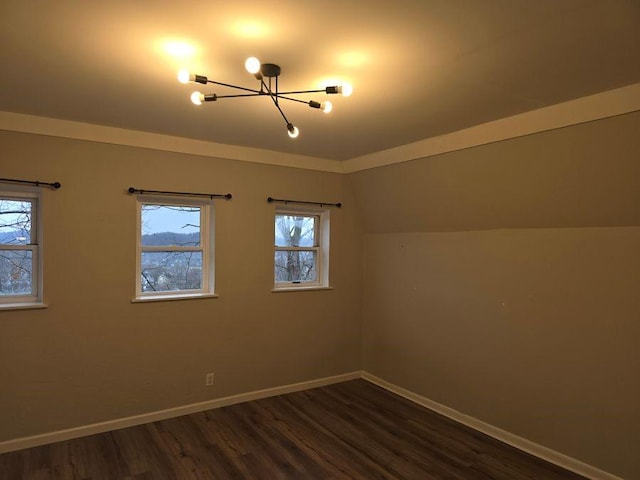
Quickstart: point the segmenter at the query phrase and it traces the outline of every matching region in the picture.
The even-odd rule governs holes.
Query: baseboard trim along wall
[[[382,388],[462,424],[481,432],[525,452],[593,480],[624,480],[616,476],[580,461],[484,422],[391,383],[365,371],[357,371],[339,375],[244,393],[138,415],[52,432],[0,442],[0,454],[110,431],[176,417],[245,402],[329,385],[361,378]]]
[[[349,373],[281,386],[234,395],[143,414],[52,432],[0,442],[0,454],[23,449],[77,438],[176,417],[254,400],[300,391],[361,378],[363,374],[359,371]]]
[[[593,480],[624,480],[614,475],[558,452],[511,433],[472,417],[403,388],[388,382],[367,372],[363,372],[361,378],[433,411],[494,438],[523,451],[568,470]]]

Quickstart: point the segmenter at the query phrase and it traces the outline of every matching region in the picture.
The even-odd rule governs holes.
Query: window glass
[[[209,238],[212,220],[211,216],[212,208],[210,203],[191,203],[173,199],[163,199],[159,197],[151,201],[139,201],[138,256],[136,298],[148,298],[160,297],[201,294],[213,294],[212,239]]]
[[[279,289],[291,289],[315,287],[328,287],[329,218],[329,212],[325,210],[312,210],[308,209],[300,210],[284,208],[276,210],[274,226],[274,288]]]
[[[296,247],[310,247],[317,246],[316,237],[317,216],[293,215],[286,214],[282,215],[277,214],[275,222],[275,245],[283,247],[289,246]]]
[[[0,295],[11,296],[15,296],[32,295],[33,289],[33,256],[30,250],[3,250],[0,250]]]
[[[36,226],[36,211],[37,199],[35,194],[29,193],[9,193],[0,195],[0,304],[27,303],[34,303],[40,301],[41,285],[38,262],[40,247],[37,236]]]
[[[315,282],[317,279],[316,272],[317,252],[313,251],[275,251],[275,282]]]
[[[17,200],[5,198],[0,198],[0,244],[9,245],[25,245],[32,243],[31,239],[32,201],[28,200]]]
[[[202,252],[181,252],[172,251],[168,252],[142,252],[141,285],[142,292],[154,292],[184,290],[200,290],[202,286]]]
[[[201,206],[143,204],[141,215],[142,245],[149,246],[171,245],[176,246],[197,246],[201,244],[200,233],[200,218]]]

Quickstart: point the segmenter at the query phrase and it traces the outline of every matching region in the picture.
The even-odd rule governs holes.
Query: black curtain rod
[[[58,189],[62,186],[60,182],[55,182],[51,183],[47,182],[34,181],[20,180],[16,179],[0,178],[0,182],[8,183],[12,183],[25,184],[39,187],[42,186],[48,186],[54,189]]]
[[[308,201],[304,201],[285,199],[276,199],[268,196],[267,201],[270,203],[274,202],[278,202],[288,204],[288,203],[301,204],[313,205],[324,206],[334,206],[339,208],[343,205],[340,202],[336,203],[316,202]]]
[[[157,194],[168,195],[183,196],[202,197],[206,197],[211,199],[216,198],[224,198],[228,200],[232,198],[232,193],[222,194],[196,193],[184,192],[162,191],[137,189],[133,187],[129,187],[128,192],[131,194],[137,193],[138,194]]]

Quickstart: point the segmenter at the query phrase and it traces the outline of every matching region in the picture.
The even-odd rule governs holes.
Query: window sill
[[[272,293],[289,292],[302,291],[325,290],[333,290],[333,287],[329,286],[313,285],[315,286],[299,286],[277,287],[272,289]]]
[[[40,302],[31,302],[27,303],[12,303],[0,304],[0,310],[12,310],[33,309],[43,309],[48,308],[47,304]]]
[[[185,294],[165,295],[161,295],[149,296],[133,298],[130,303],[137,303],[158,302],[165,301],[188,300],[197,299],[212,298],[216,298],[220,297],[216,294],[203,294],[200,293],[196,294]]]

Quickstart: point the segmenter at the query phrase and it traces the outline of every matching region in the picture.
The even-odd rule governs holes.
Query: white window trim
[[[6,296],[0,297],[0,310],[38,308],[45,308],[48,306],[43,303],[43,235],[42,206],[41,193],[39,189],[34,187],[2,186],[2,190],[0,190],[0,197],[5,198],[9,198],[18,200],[25,199],[31,200],[34,206],[32,210],[32,223],[30,244],[26,245],[12,245],[8,247],[0,246],[0,250],[30,250],[32,253],[32,291],[31,295],[24,295]]]
[[[302,208],[294,207],[288,206],[276,206],[274,214],[274,222],[276,215],[299,214],[318,217],[317,231],[318,245],[315,247],[277,247],[274,240],[274,263],[275,261],[275,252],[280,251],[297,250],[306,251],[313,250],[317,251],[317,280],[314,282],[303,282],[299,283],[291,282],[276,282],[274,277],[274,283],[273,292],[299,291],[320,290],[331,289],[329,282],[329,260],[330,238],[330,211],[326,209]]]
[[[213,200],[204,200],[191,197],[157,196],[138,195],[136,205],[137,213],[136,236],[136,270],[135,297],[130,301],[137,303],[205,298],[218,298],[214,292],[215,284],[215,243],[214,239],[215,213]],[[175,246],[169,247],[143,247],[141,243],[142,235],[142,206],[148,204],[186,206],[195,206],[200,207],[200,234],[201,246],[196,248]],[[185,290],[158,292],[142,292],[141,279],[142,251],[155,251],[202,251],[202,288],[197,290]]]

